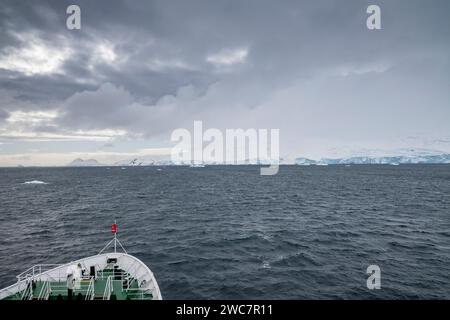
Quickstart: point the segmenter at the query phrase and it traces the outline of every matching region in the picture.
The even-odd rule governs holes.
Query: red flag
[[[114,224],[112,224],[111,229],[111,231],[113,234],[117,232],[117,226],[114,222]]]

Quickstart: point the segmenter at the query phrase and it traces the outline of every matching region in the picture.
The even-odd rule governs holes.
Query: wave
[[[48,183],[38,180],[33,180],[31,181],[27,181],[22,184],[48,184]]]
[[[279,267],[297,267],[301,266],[302,267],[313,266],[317,267],[322,265],[321,264],[314,255],[304,252],[299,251],[299,252],[292,253],[285,255],[281,255],[276,258],[271,264],[271,265]]]

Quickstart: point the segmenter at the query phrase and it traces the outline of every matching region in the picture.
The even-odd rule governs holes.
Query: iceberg
[[[48,183],[38,180],[33,180],[31,181],[27,181],[22,184],[46,184]]]

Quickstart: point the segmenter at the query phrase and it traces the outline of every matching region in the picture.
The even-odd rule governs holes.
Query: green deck
[[[103,300],[103,298],[107,284],[108,279],[111,275],[112,290],[109,300],[152,300],[153,298],[152,294],[148,291],[147,292],[139,288],[137,281],[134,279],[128,283],[129,274],[121,272],[118,276],[117,269],[114,273],[113,269],[103,269],[94,280],[94,293],[93,300]],[[48,300],[68,300],[68,292],[66,282],[58,282],[49,282],[50,287]],[[86,300],[86,295],[87,295],[90,282],[90,279],[81,280],[79,288],[73,288],[72,300]],[[34,300],[38,299],[45,282],[39,280],[35,282],[32,291],[32,295],[30,300]],[[22,291],[3,299],[6,300],[22,300],[23,291]]]

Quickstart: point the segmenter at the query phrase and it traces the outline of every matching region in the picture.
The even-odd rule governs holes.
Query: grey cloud
[[[182,123],[194,115],[188,116],[199,106],[193,106],[192,101],[196,101],[200,97],[199,93],[195,88],[190,86],[180,88],[175,95],[169,95],[162,98],[154,104],[148,105],[137,103],[131,93],[122,87],[118,87],[111,83],[106,83],[94,91],[85,91],[76,94],[65,101],[60,110],[60,116],[55,120],[55,124],[66,129],[97,130],[105,130],[110,129],[123,130],[127,132],[132,136],[149,136],[161,134],[169,130],[173,130],[173,126]]]
[[[7,111],[0,109],[0,122],[4,121],[5,120],[9,117],[9,113]]]
[[[372,125],[370,119],[390,118],[382,124],[386,133],[410,134],[418,126],[429,132],[433,130],[429,123],[438,123],[441,131],[446,131],[441,119],[448,118],[450,71],[450,23],[447,16],[450,9],[449,1],[376,1],[382,8],[382,30],[371,32],[365,27],[366,9],[372,1],[351,0],[347,1],[259,1],[199,1],[50,1],[28,2],[7,0],[0,10],[0,55],[7,47],[24,48],[28,45],[13,35],[32,33],[53,50],[71,49],[58,73],[28,76],[9,70],[0,70],[0,86],[17,101],[8,105],[9,112],[26,108],[57,109],[60,113],[51,129],[69,130],[121,129],[137,135],[154,136],[186,124],[193,119],[205,119],[218,126],[255,125],[280,126],[294,136],[299,133],[345,139],[358,134],[376,139],[376,134],[363,129]],[[221,69],[206,60],[222,50],[248,49],[245,62]],[[69,32],[65,27],[65,7],[78,3],[82,10],[82,30]],[[96,60],[97,49],[103,44],[111,44],[117,59],[110,62]],[[292,88],[297,90],[281,105],[272,101]],[[411,123],[403,122],[405,111]],[[304,131],[295,131],[300,122]]]
[[[93,88],[84,83],[100,85],[106,81],[124,87],[141,99],[153,101],[166,94],[173,94],[178,87],[189,84],[205,87],[220,78],[205,60],[206,56],[222,49],[246,46],[250,47],[247,68],[235,77],[243,82],[259,83],[263,92],[269,87],[282,87],[300,78],[309,78],[319,69],[342,64],[362,64],[382,60],[396,60],[428,49],[423,44],[448,48],[448,29],[443,8],[450,7],[446,1],[433,1],[440,6],[433,6],[418,2],[382,1],[384,29],[377,34],[369,34],[365,28],[365,1],[286,1],[282,2],[260,1],[233,2],[227,1],[116,1],[74,1],[82,7],[83,27],[81,31],[71,32],[65,29],[63,11],[70,1],[48,1],[24,5],[6,1],[5,8],[12,8],[9,15],[5,17],[5,26],[10,20],[10,27],[3,30],[22,32],[40,30],[39,35],[51,40],[56,35],[63,37],[75,54],[64,65],[66,87],[57,89],[57,84],[61,82],[61,77],[48,76],[46,86],[38,86],[37,92],[42,90],[42,95],[48,95],[47,86],[55,87],[53,94],[58,98],[71,96],[68,91],[75,92]],[[127,59],[122,64],[98,65],[91,71],[86,63],[92,56],[96,45],[103,40],[111,41],[118,55]],[[193,67],[189,69],[166,68],[157,72],[146,66],[156,59],[169,61],[180,60]],[[425,12],[417,23],[417,12]],[[25,85],[33,79],[19,79]],[[39,97],[39,92],[29,94]]]
[[[61,124],[65,126],[70,126],[86,130],[114,128],[119,128],[133,123],[133,119],[127,109],[133,102],[132,97],[122,88],[117,88],[111,84],[107,83],[99,88],[97,91],[87,91],[73,95],[64,104],[61,110]]]

